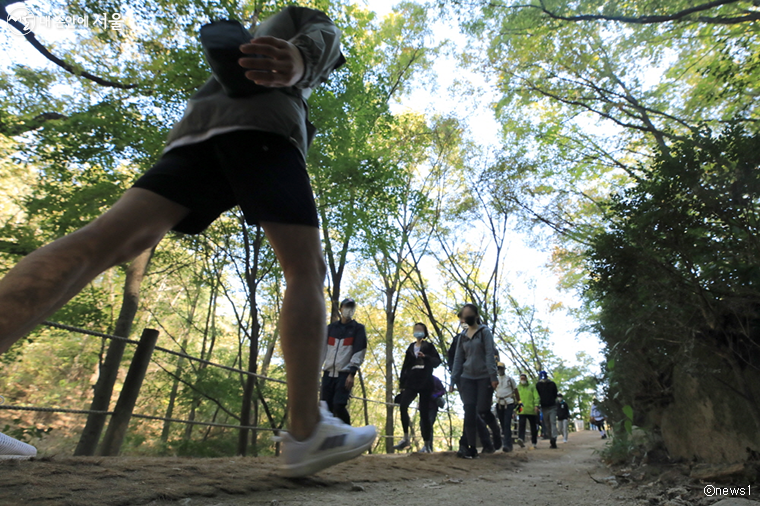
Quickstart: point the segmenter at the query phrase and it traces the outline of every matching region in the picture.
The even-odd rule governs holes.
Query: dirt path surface
[[[499,453],[472,460],[457,459],[454,453],[378,455],[367,455],[325,471],[312,478],[293,480],[278,476],[276,458],[189,459],[185,458],[92,458],[59,457],[26,461],[0,461],[0,505],[70,506],[93,505],[213,506],[272,505],[284,506],[307,505],[426,505],[445,506],[500,504],[579,506],[629,504],[655,504],[633,486],[616,487],[604,480],[611,475],[594,452],[604,446],[597,432],[572,433],[570,442],[552,451],[546,441],[540,441],[538,450],[518,449],[510,454]]]

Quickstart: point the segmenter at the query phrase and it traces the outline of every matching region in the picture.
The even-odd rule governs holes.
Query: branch
[[[220,401],[203,392],[194,385],[183,378],[168,370],[164,366],[152,359],[150,360],[159,367],[159,368],[173,379],[178,381],[201,396],[217,405],[217,407],[230,417],[240,422],[240,417],[225,408]]]
[[[85,78],[103,86],[124,89],[132,89],[137,88],[137,84],[124,84],[111,81],[101,78],[82,70],[78,70],[69,64],[52,54],[36,37],[35,33],[31,31],[26,32],[24,25],[17,20],[10,17],[4,5],[0,5],[0,17],[24,36],[28,42],[50,61],[72,74],[76,76]]]
[[[27,132],[35,130],[43,126],[44,123],[50,120],[68,119],[68,117],[62,114],[55,112],[44,112],[30,119],[17,124],[8,126],[0,124],[0,133],[9,137],[20,135]]]
[[[0,253],[23,256],[30,254],[33,250],[8,240],[0,240]]]
[[[540,1],[541,5],[524,5],[520,7],[529,7],[538,9],[551,18],[562,21],[578,22],[583,21],[613,21],[631,24],[652,24],[679,21],[695,13],[705,11],[725,5],[736,3],[743,0],[717,0],[685,9],[669,15],[653,15],[633,17],[629,16],[616,16],[588,14],[569,16],[563,16],[549,11],[543,4],[543,0]],[[698,16],[694,21],[710,24],[735,24],[760,20],[760,12],[745,11],[745,15],[736,17],[712,16]]]

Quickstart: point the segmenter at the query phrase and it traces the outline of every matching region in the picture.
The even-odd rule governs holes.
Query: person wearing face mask
[[[464,424],[468,446],[465,458],[477,458],[478,454],[475,445],[477,429],[477,418],[479,414],[484,420],[494,417],[490,410],[494,391],[498,386],[498,377],[493,336],[489,328],[482,324],[477,306],[473,304],[465,304],[460,313],[468,327],[458,340],[452,373],[452,381],[458,388],[464,406],[465,416]],[[485,453],[494,452],[493,445],[489,448],[484,448]],[[501,447],[500,434],[498,443]],[[499,424],[495,424],[497,431]]]
[[[534,385],[530,384],[526,374],[520,374],[520,382],[517,388],[520,398],[518,436],[517,442],[522,448],[524,446],[526,423],[530,423],[531,437],[532,445],[534,449],[537,447],[537,424],[539,409],[539,403],[540,401],[538,393]]]
[[[460,337],[467,332],[469,326],[465,322],[461,309],[457,315],[463,332],[455,335],[447,352],[448,367],[450,374],[453,370],[454,362],[456,351]],[[495,448],[492,442],[491,435],[485,422],[479,415],[476,416],[477,432],[484,449],[489,449]],[[458,458],[466,458],[469,446],[466,432],[463,425],[462,435],[459,440],[459,448],[456,454]],[[454,392],[455,386],[452,381],[449,392]]]
[[[500,361],[497,366],[499,377],[499,384],[496,390],[497,404],[496,408],[498,420],[501,424],[503,437],[503,452],[510,452],[513,450],[512,437],[512,417],[516,402],[519,402],[519,395],[515,381],[511,376],[506,374],[506,365]]]
[[[556,404],[558,392],[556,383],[549,379],[547,371],[539,371],[539,380],[536,385],[536,389],[539,395],[542,415],[543,415],[543,427],[550,440],[550,448],[557,449],[556,440],[558,435],[557,430],[556,418],[557,410]]]
[[[429,405],[429,415],[431,434],[436,421],[439,409],[443,409],[446,405],[446,389],[441,380],[433,374],[432,378],[433,382],[433,389],[430,397],[427,401]],[[425,451],[431,453],[433,452],[432,440],[431,440]],[[420,397],[419,404],[422,404],[426,400]]]
[[[434,345],[425,340],[428,336],[428,331],[425,323],[416,323],[413,328],[413,335],[416,341],[411,343],[406,351],[404,361],[401,369],[400,380],[401,393],[399,397],[400,414],[404,435],[402,439],[393,449],[399,450],[408,447],[410,443],[409,436],[409,428],[410,420],[408,412],[409,406],[418,396],[426,401],[419,404],[420,414],[420,429],[424,444],[424,452],[432,452],[432,427],[430,423],[429,402],[433,388],[433,370],[441,364],[441,359]]]
[[[353,318],[355,313],[356,303],[353,299],[347,298],[341,302],[340,309],[341,318],[327,326],[327,346],[325,350],[323,364],[323,374],[321,388],[321,400],[326,402],[329,411],[345,423],[350,425],[350,416],[347,409],[348,400],[354,384],[355,376],[361,367],[366,354],[367,342],[365,326],[357,322]]]
[[[569,406],[563,397],[563,394],[557,394],[557,411],[558,431],[562,434],[564,443],[568,443],[568,428],[569,424],[570,412]]]

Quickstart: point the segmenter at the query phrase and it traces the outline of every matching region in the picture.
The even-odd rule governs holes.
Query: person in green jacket
[[[521,400],[520,407],[518,411],[519,417],[518,437],[517,442],[521,447],[524,447],[526,422],[530,422],[531,439],[534,450],[537,446],[537,425],[540,399],[537,391],[534,385],[529,382],[526,374],[521,374],[518,386],[518,392]]]
[[[169,230],[187,234],[199,234],[227,210],[239,206],[248,224],[260,224],[281,265],[287,286],[282,304],[279,327],[288,385],[288,431],[281,434],[283,470],[287,476],[306,476],[365,452],[376,438],[376,427],[351,427],[335,417],[318,401],[320,361],[325,344],[326,313],[324,295],[325,266],[317,211],[306,165],[306,150],[316,131],[308,120],[308,96],[345,60],[340,50],[340,31],[325,13],[304,7],[289,6],[249,31],[250,41],[239,46],[240,56],[230,69],[261,86],[261,91],[247,96],[229,96],[214,75],[191,97],[181,120],[172,129],[162,156],[108,211],[81,229],[29,254],[0,280],[0,354],[50,316],[106,269],[122,264],[155,247]],[[5,453],[28,455],[32,451],[3,437]]]

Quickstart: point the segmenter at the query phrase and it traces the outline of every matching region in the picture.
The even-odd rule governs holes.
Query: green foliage
[[[630,436],[629,432],[619,431],[616,430],[613,437],[610,438],[603,448],[599,452],[602,459],[607,465],[621,465],[630,463],[632,457],[637,454],[638,446]]]
[[[672,373],[676,364],[691,374],[716,378],[721,371],[707,368],[700,355],[716,355],[730,371],[738,363],[755,369],[760,363],[758,333],[760,299],[757,236],[760,219],[760,171],[760,136],[733,124],[714,137],[705,131],[677,144],[666,153],[661,152],[651,165],[641,168],[639,182],[614,197],[609,205],[611,219],[606,232],[595,237],[587,256],[590,278],[587,294],[597,313],[596,328],[608,351],[607,376],[611,403],[627,428],[642,421],[633,416],[663,407],[672,401]],[[731,387],[748,396],[742,384]],[[748,409],[754,409],[744,397]]]
[[[590,408],[598,386],[598,381],[592,372],[594,368],[593,360],[584,352],[579,352],[576,356],[577,364],[569,366],[562,363],[551,368],[552,378],[558,386],[559,391],[569,406],[572,418],[578,417],[584,420],[588,420],[590,413]]]
[[[1,432],[20,441],[32,444],[42,439],[52,431],[52,427],[41,429],[35,426],[29,427],[24,427],[24,421],[19,418],[14,418],[12,421],[12,425],[5,425]]]
[[[328,11],[341,29],[348,63],[310,97],[310,116],[319,130],[307,158],[323,227],[324,244],[330,266],[329,295],[344,290],[357,295],[371,341],[363,377],[368,398],[379,400],[385,396],[385,334],[391,331],[391,355],[397,359],[407,345],[411,321],[436,321],[436,343],[442,351],[457,325],[452,306],[471,297],[483,302],[490,321],[531,369],[547,363],[578,406],[586,405],[590,382],[587,363],[570,368],[556,360],[548,345],[550,329],[534,317],[535,309],[510,298],[502,258],[492,269],[484,244],[458,244],[461,227],[493,220],[498,230],[492,241],[504,243],[507,219],[519,206],[501,194],[518,184],[540,197],[554,195],[563,172],[551,166],[553,156],[571,159],[573,146],[550,113],[536,126],[512,122],[522,134],[540,131],[557,147],[532,161],[527,151],[513,174],[505,158],[488,173],[475,160],[479,155],[458,117],[396,111],[394,104],[417,85],[431,86],[430,70],[442,47],[430,44],[432,20],[428,6],[403,1],[384,19],[345,1],[300,2]],[[199,25],[216,18],[264,19],[284,6],[285,1],[211,2],[148,0],[136,2],[55,2],[46,7],[81,16],[120,12],[134,20],[124,33],[92,27],[56,44],[55,51],[74,66],[133,88],[103,87],[63,71],[13,66],[0,73],[0,167],[5,199],[0,207],[0,250],[5,269],[27,252],[84,226],[110,207],[138,176],[159,158],[169,126],[181,116],[185,101],[209,76],[197,39]],[[251,353],[255,371],[281,379],[285,377],[279,346],[279,312],[285,287],[274,253],[256,226],[245,225],[239,212],[233,209],[198,236],[186,237],[172,233],[157,248],[142,286],[133,335],[146,326],[160,329],[159,345],[234,367],[247,367]],[[2,357],[0,388],[13,403],[87,408],[107,343],[94,338],[40,328]],[[136,413],[233,424],[240,422],[245,379],[240,375],[156,353],[145,381]],[[123,448],[126,454],[231,455],[239,451],[237,430],[134,419]],[[101,331],[112,331],[123,295],[124,269],[122,265],[103,274],[52,318]],[[285,427],[286,391],[281,384],[262,382],[253,396],[254,425]],[[457,437],[462,426],[455,412],[440,415],[436,434]],[[79,427],[60,418],[59,440],[50,447],[67,451]],[[253,443],[255,453],[274,454],[268,432],[260,432]],[[379,424],[385,415],[385,405],[367,405],[369,423]],[[26,414],[14,427],[41,427],[41,417]],[[532,188],[533,168],[540,167],[547,180]],[[351,401],[352,417],[364,419],[364,405]],[[565,182],[583,181],[583,169],[577,168]],[[121,368],[125,368],[133,350],[129,347]],[[452,264],[463,268],[454,280]],[[392,291],[389,312],[384,298]]]

